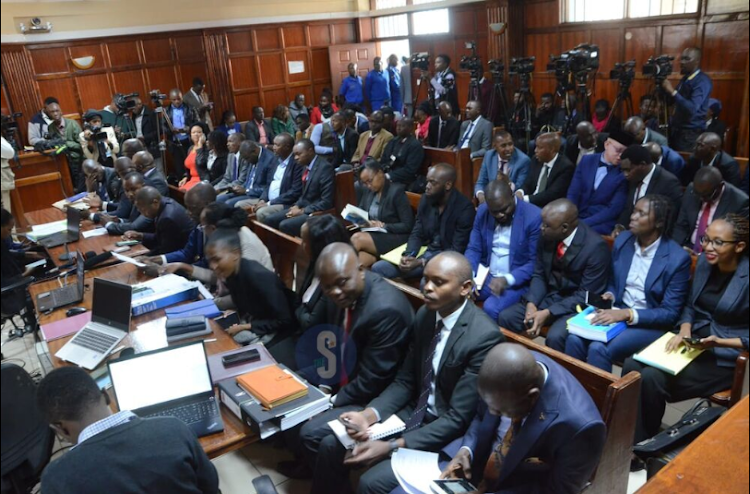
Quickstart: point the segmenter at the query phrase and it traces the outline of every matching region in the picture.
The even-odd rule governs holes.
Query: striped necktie
[[[421,393],[416,407],[410,418],[406,423],[406,430],[407,432],[420,427],[425,417],[428,405],[428,401],[432,388],[432,384],[434,377],[434,371],[433,360],[436,352],[437,346],[441,338],[441,334],[444,324],[442,320],[436,324],[434,336],[431,341],[427,359],[423,362],[423,376]]]

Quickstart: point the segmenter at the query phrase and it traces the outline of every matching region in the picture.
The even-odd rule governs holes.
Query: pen
[[[217,340],[217,338],[213,338],[209,339],[205,339],[204,342],[208,343],[209,342],[216,342]]]

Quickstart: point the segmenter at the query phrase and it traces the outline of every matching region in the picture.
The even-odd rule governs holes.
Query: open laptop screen
[[[76,271],[78,292],[81,297],[83,297],[85,286],[85,280],[84,259],[82,254],[78,252],[74,252],[77,259],[77,266]]]
[[[70,207],[66,209],[67,223],[67,231],[72,234],[76,236],[79,234],[80,228],[80,211],[75,208]]]
[[[196,342],[185,345],[149,352],[129,358],[109,362],[109,369],[115,394],[120,410],[135,410],[178,399],[201,394],[212,390],[212,384],[203,342]]]
[[[131,286],[106,280],[101,278],[94,278],[94,285],[92,311],[92,322],[100,324],[123,331],[129,331],[131,314],[132,292]]]

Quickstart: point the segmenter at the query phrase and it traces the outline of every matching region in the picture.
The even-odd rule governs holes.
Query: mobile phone
[[[239,316],[237,312],[232,312],[223,316],[213,319],[222,329],[226,330],[231,327],[235,325],[240,323]]]
[[[527,329],[529,330],[533,328],[534,324],[534,319],[532,318],[525,320],[524,323]]]
[[[434,494],[455,494],[472,492],[478,490],[471,483],[464,479],[453,479],[449,480],[438,480],[432,481],[430,488]]]
[[[698,337],[683,337],[683,341],[688,344],[694,346],[700,344],[700,342],[702,338]]]
[[[118,247],[129,246],[138,245],[140,242],[136,240],[128,240],[126,241],[119,241],[114,244]]]
[[[259,351],[256,349],[250,349],[245,351],[229,355],[222,357],[222,363],[225,368],[232,367],[254,362],[259,361],[261,357]]]
[[[604,300],[603,295],[592,294],[591,292],[586,292],[586,304],[595,308],[605,310],[611,310],[613,307],[613,301],[605,299]]]

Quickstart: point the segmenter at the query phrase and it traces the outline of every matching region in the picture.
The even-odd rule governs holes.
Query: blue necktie
[[[473,128],[473,122],[471,122],[467,130],[467,131],[462,138],[460,143],[459,144],[458,148],[461,149],[466,141],[468,140],[470,135]]]

